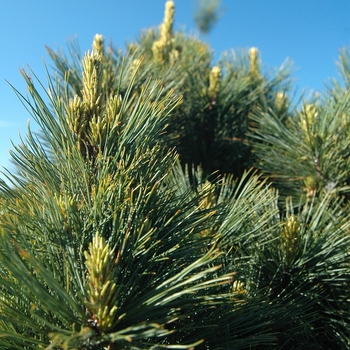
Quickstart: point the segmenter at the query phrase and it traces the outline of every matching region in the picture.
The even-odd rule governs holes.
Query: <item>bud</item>
[[[117,294],[115,293],[116,285],[116,281],[114,276],[115,266],[115,256],[114,252],[100,235],[96,234],[89,246],[89,252],[84,252],[86,260],[85,264],[87,269],[89,302],[86,302],[88,310],[91,315],[90,323],[99,328],[102,332],[106,332],[112,329],[117,322]]]
[[[98,105],[99,100],[98,81],[100,73],[100,68],[102,58],[100,54],[96,51],[92,51],[91,53],[87,53],[84,58],[83,62],[82,85],[83,83],[82,93],[84,106],[86,110],[87,114],[93,114],[95,109]]]
[[[283,112],[285,109],[287,104],[287,100],[286,96],[284,92],[279,92],[276,94],[275,103],[275,107],[278,112]]]
[[[74,95],[74,99],[70,99],[67,109],[66,113],[67,117],[67,121],[69,128],[71,132],[77,135],[86,130],[82,130],[86,125],[87,124],[83,125],[84,113],[84,107],[81,99],[78,95]]]
[[[259,64],[258,60],[259,56],[259,51],[256,47],[252,47],[249,51],[250,67],[250,72],[254,74],[257,74],[259,71]]]
[[[308,104],[303,107],[303,108],[301,116],[301,126],[304,131],[311,129],[317,119],[318,115],[318,112],[315,105],[313,104]]]
[[[301,225],[297,217],[290,215],[284,224],[281,234],[281,248],[287,262],[291,262],[291,261],[295,256],[297,252],[298,247],[300,238],[300,233]]]
[[[93,43],[92,46],[93,51],[96,51],[99,55],[104,56],[104,40],[102,35],[100,34],[96,34],[94,37]]]
[[[306,191],[307,198],[308,197],[313,197],[316,193],[319,187],[319,184],[316,178],[312,176],[309,176],[304,179],[304,191]]]
[[[163,61],[164,57],[163,52],[163,46],[161,41],[159,40],[158,40],[154,42],[152,47],[153,57],[154,57],[156,61]]]
[[[160,27],[160,35],[159,40],[154,42],[152,48],[153,54],[156,60],[159,61],[167,60],[170,52],[172,52],[173,40],[173,29],[175,9],[174,1],[167,1],[165,5],[165,9],[164,20]],[[164,56],[164,52],[168,52],[165,58]]]
[[[214,66],[211,70],[209,77],[209,86],[208,93],[211,98],[215,99],[220,90],[221,76],[221,70],[219,66]]]
[[[235,293],[241,293],[243,292],[244,294],[245,290],[244,283],[242,281],[236,280],[235,280],[232,286],[232,291]]]
[[[165,5],[164,21],[163,22],[160,27],[160,37],[163,43],[165,44],[167,43],[172,39],[173,35],[173,28],[174,20],[175,8],[174,1],[167,1]]]
[[[170,64],[175,64],[178,59],[180,55],[179,50],[175,49],[173,49],[169,54],[169,60]]]

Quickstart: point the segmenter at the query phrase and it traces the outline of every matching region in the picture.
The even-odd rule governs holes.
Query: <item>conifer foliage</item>
[[[340,67],[346,84],[334,82],[324,95],[297,108],[290,97],[289,65],[283,65],[272,73],[264,70],[258,49],[254,48],[240,54],[225,55],[213,66],[210,48],[196,38],[173,30],[175,3],[167,0],[164,19],[159,29],[146,30],[134,43],[128,44],[125,52],[105,47],[102,35],[94,36],[92,50],[82,55],[72,43],[69,58],[48,48],[57,70],[49,75],[47,89],[36,78],[34,72],[21,71],[28,88],[28,97],[13,88],[41,130],[38,134],[31,131],[11,153],[17,169],[13,174],[6,172],[7,182],[1,182],[0,299],[0,349],[91,349],[348,349],[350,345],[349,281],[350,217],[348,200],[349,172],[349,88],[349,56],[342,52]],[[38,93],[44,87],[45,95]]]

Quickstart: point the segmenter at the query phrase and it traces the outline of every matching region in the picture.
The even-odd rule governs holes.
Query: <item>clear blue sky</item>
[[[14,0],[2,1],[0,15],[0,40],[1,44],[0,65],[0,167],[10,165],[8,150],[12,148],[10,138],[15,143],[19,142],[18,134],[25,135],[29,116],[5,80],[6,79],[19,90],[25,94],[25,86],[18,70],[29,65],[45,83],[45,71],[43,60],[50,66],[50,60],[45,50],[45,44],[53,49],[65,48],[68,38],[77,37],[82,51],[90,49],[93,36],[97,33],[103,34],[107,42],[112,39],[114,46],[123,47],[125,42],[133,40],[143,28],[160,25],[163,17],[165,0],[72,0],[68,1],[50,0]],[[224,14],[207,39],[217,55],[226,50],[257,46],[262,54],[263,64],[274,67],[279,66],[287,57],[293,60],[297,69],[295,75],[297,89],[322,90],[324,82],[330,77],[337,77],[336,61],[339,49],[350,44],[350,0],[223,0]],[[176,10],[176,28],[184,28],[188,33],[196,29],[192,17],[193,0],[175,0]]]

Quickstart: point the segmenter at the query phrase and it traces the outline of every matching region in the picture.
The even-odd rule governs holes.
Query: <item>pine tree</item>
[[[196,5],[196,9],[194,15],[194,20],[200,32],[204,34],[209,33],[218,20],[223,11],[220,7],[220,0],[199,0]]]
[[[166,92],[173,88],[176,95],[184,97],[182,102],[171,115],[164,140],[166,148],[177,148],[182,166],[190,169],[200,166],[205,175],[209,176],[217,171],[221,174],[233,174],[238,178],[255,164],[251,143],[247,135],[251,122],[251,116],[255,107],[271,108],[279,114],[285,113],[289,106],[288,93],[291,87],[289,78],[291,67],[288,61],[276,70],[263,70],[259,49],[255,48],[240,52],[233,51],[229,54],[223,54],[217,65],[212,66],[213,55],[209,46],[193,36],[173,31],[175,5],[173,1],[166,1],[164,19],[158,30],[152,29],[144,31],[136,42],[128,43],[123,65],[131,72],[140,64],[139,73],[133,89],[138,91],[143,81],[151,76],[155,80],[160,80]],[[71,59],[61,54],[48,50],[62,79],[69,72],[69,85],[78,95],[81,90],[81,82],[76,78],[81,70],[81,65],[78,60],[81,55],[77,51],[77,46],[73,42],[70,47]],[[119,49],[109,48],[107,55],[111,73],[117,68],[122,56]],[[275,103],[279,97],[281,102]]]
[[[28,73],[22,72],[32,99],[20,96],[41,128],[42,135],[37,137],[29,130],[27,138],[12,154],[19,170],[17,175],[9,176],[13,186],[3,185],[3,195],[7,205],[2,217],[1,262],[2,266],[1,333],[0,345],[4,348],[88,349],[121,348],[145,349],[155,347],[188,348],[215,340],[215,346],[235,346],[243,343],[239,335],[221,337],[221,324],[241,326],[248,321],[235,317],[234,310],[240,310],[243,301],[234,298],[235,292],[231,291],[234,275],[229,263],[222,269],[224,253],[216,241],[221,239],[217,232],[227,212],[224,201],[232,201],[234,184],[231,179],[216,201],[216,186],[203,184],[196,193],[179,166],[175,152],[165,152],[156,142],[166,126],[167,115],[180,101],[171,95],[163,98],[157,84],[145,85],[140,96],[130,96],[131,86],[124,95],[111,95],[105,99],[98,70],[103,59],[94,51],[84,57],[81,96],[62,98],[59,85],[50,84],[48,96],[52,111],[44,102]],[[251,202],[260,197],[258,190],[263,188],[256,178],[249,181],[246,197]],[[247,336],[251,343],[271,342],[271,335],[244,335],[245,329],[241,337]],[[262,205],[275,200],[268,192],[259,200]],[[223,237],[230,232],[230,224],[226,224]],[[264,221],[271,215],[266,213]],[[178,187],[181,180],[185,185]]]
[[[123,52],[114,48],[106,49],[102,35],[94,36],[92,50],[81,55],[73,42],[70,47],[71,58],[48,49],[57,69],[48,79],[47,96],[41,96],[38,91],[42,86],[33,72],[21,71],[28,88],[28,98],[14,89],[41,130],[37,134],[29,129],[27,135],[11,154],[17,170],[1,183],[0,300],[0,348],[5,349],[270,349],[348,349],[350,336],[349,283],[350,214],[348,208],[348,146],[347,109],[349,58],[343,51],[340,66],[345,78],[344,86],[335,81],[324,96],[297,108],[289,95],[288,67],[282,66],[272,76],[264,72],[259,51],[255,47],[240,55],[225,56],[214,66],[209,47],[196,38],[173,31],[175,9],[173,1],[167,1],[163,24],[159,28],[146,31]],[[258,170],[249,170],[254,164]]]
[[[350,187],[349,169],[350,165],[349,148],[350,125],[349,120],[349,90],[347,81],[348,75],[349,56],[346,51],[342,51],[339,62],[339,70],[344,79],[345,85],[341,84],[337,81],[333,81],[332,85],[324,95],[316,95],[312,101],[305,101],[299,109],[282,117],[271,110],[256,109],[252,118],[255,123],[254,138],[259,141],[254,143],[254,150],[258,160],[257,166],[268,176],[281,191],[283,195],[304,196],[308,199],[326,192],[333,192],[340,196],[345,196],[348,200]]]

